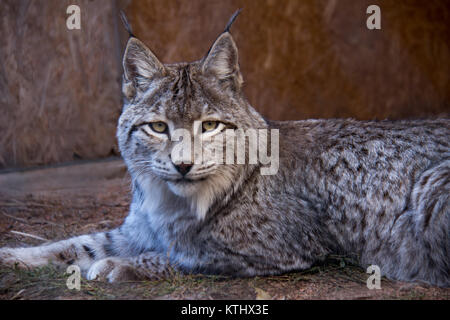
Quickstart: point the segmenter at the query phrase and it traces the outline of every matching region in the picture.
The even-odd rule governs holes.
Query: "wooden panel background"
[[[126,12],[137,36],[147,43],[164,63],[201,59],[236,8],[245,8],[231,30],[239,48],[241,65],[246,83],[245,92],[252,105],[268,118],[285,120],[292,119],[348,117],[360,119],[379,119],[420,118],[434,116],[448,116],[450,111],[450,41],[450,2],[437,0],[375,0],[226,0],[138,0],[118,1],[2,0],[1,4],[0,73],[0,164],[5,167],[54,163],[78,158],[89,159],[108,156],[117,152],[115,141],[115,126],[120,110],[119,80],[121,72],[120,59],[127,36],[117,20],[117,12],[121,7]],[[68,31],[65,27],[65,9],[69,3],[80,5],[82,12],[82,31]],[[366,28],[366,7],[371,4],[380,5],[382,13],[382,30],[371,31]]]

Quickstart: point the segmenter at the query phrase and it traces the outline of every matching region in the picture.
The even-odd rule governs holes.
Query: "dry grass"
[[[151,281],[127,282],[111,284],[100,281],[87,281],[82,278],[80,291],[67,289],[66,283],[68,276],[64,271],[51,266],[44,267],[32,270],[22,270],[11,268],[0,267],[0,299],[141,299],[165,299],[169,300],[178,299],[199,299],[203,300],[218,299],[241,299],[250,300],[254,299],[273,300],[316,299],[400,299],[405,300],[440,299],[450,300],[450,290],[428,287],[415,284],[404,284],[382,279],[381,290],[368,290],[366,286],[367,274],[360,268],[353,265],[342,264],[340,260],[334,258],[327,261],[324,265],[300,272],[278,276],[246,278],[235,278],[199,275],[187,275],[175,274],[168,279]]]

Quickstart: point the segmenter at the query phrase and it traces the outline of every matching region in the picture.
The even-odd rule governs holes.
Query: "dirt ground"
[[[443,299],[450,300],[450,289],[435,288],[420,284],[411,284],[382,279],[380,290],[369,290],[366,285],[368,274],[345,257],[335,256],[322,265],[304,271],[278,276],[237,279],[213,276],[194,275],[186,276],[175,274],[169,279],[157,281],[129,282],[116,284],[82,280],[81,290],[69,290],[66,285],[68,275],[50,266],[33,270],[19,270],[0,266],[0,299]],[[78,163],[53,167],[0,173],[0,245],[13,247],[37,245],[50,241],[62,239],[81,234],[107,230],[120,225],[127,213],[130,197],[129,179],[123,162],[119,159],[108,159],[103,161]]]

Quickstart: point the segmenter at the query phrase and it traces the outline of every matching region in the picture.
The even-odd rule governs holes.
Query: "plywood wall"
[[[203,56],[216,36],[220,33],[232,13],[238,8],[245,8],[231,30],[240,50],[241,63],[246,83],[246,93],[252,104],[266,116],[275,119],[293,119],[327,117],[354,117],[360,119],[372,119],[421,117],[449,111],[450,91],[449,79],[450,61],[449,41],[450,31],[450,1],[403,1],[329,0],[243,0],[221,1],[216,0],[188,1],[167,0],[163,1],[144,0],[132,2],[127,9],[138,35],[166,62],[198,59]],[[373,31],[366,28],[366,8],[371,4],[377,4],[381,7],[382,29]]]
[[[61,162],[82,158],[94,158],[108,156],[115,148],[115,124],[120,112],[120,66],[119,62],[120,50],[120,43],[116,37],[115,12],[114,1],[18,0],[1,0],[0,19],[0,165],[4,167],[19,167]],[[69,4],[78,4],[81,9],[81,30],[68,30],[66,26],[66,10]]]
[[[232,33],[239,47],[241,66],[246,84],[245,91],[252,105],[268,118],[285,120],[292,119],[348,117],[360,119],[411,118],[448,115],[450,111],[450,23],[450,2],[437,0],[379,0],[375,1],[357,0],[190,0],[67,1],[53,0],[22,1],[1,0],[0,73],[0,165],[7,167],[60,162],[78,158],[96,158],[116,153],[115,126],[120,110],[120,57],[126,38],[121,26],[117,24],[117,9],[124,8],[137,36],[149,45],[161,60],[166,63],[197,60],[204,55],[231,15],[238,8],[245,8],[232,28]],[[82,10],[82,31],[69,31],[65,27],[65,9],[69,3],[79,4]],[[371,31],[366,28],[366,9],[369,4],[379,4],[382,14],[382,29]]]

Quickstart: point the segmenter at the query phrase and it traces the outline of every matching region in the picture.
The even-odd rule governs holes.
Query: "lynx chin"
[[[88,279],[105,279],[111,282],[135,279],[168,277],[172,268],[184,273],[198,273],[240,276],[273,275],[308,268],[324,259],[330,254],[356,254],[361,266],[378,265],[383,276],[404,281],[420,281],[443,287],[450,287],[450,120],[367,121],[341,120],[270,121],[263,118],[245,99],[242,89],[243,81],[238,62],[238,50],[229,30],[236,14],[203,58],[191,63],[162,64],[151,50],[131,33],[123,58],[123,110],[118,122],[117,135],[120,150],[132,178],[133,196],[128,216],[120,227],[111,231],[79,236],[37,247],[0,249],[0,264],[36,267],[51,263],[63,266],[77,264]],[[260,173],[261,163],[211,162],[205,149],[221,149],[222,139],[210,139],[228,130],[279,130],[279,167],[276,174],[264,175]],[[177,129],[189,130],[191,139],[201,137],[201,162],[188,159],[174,163],[171,154],[176,142],[170,138]],[[196,120],[200,125],[193,129]],[[248,144],[243,150],[248,153]]]

